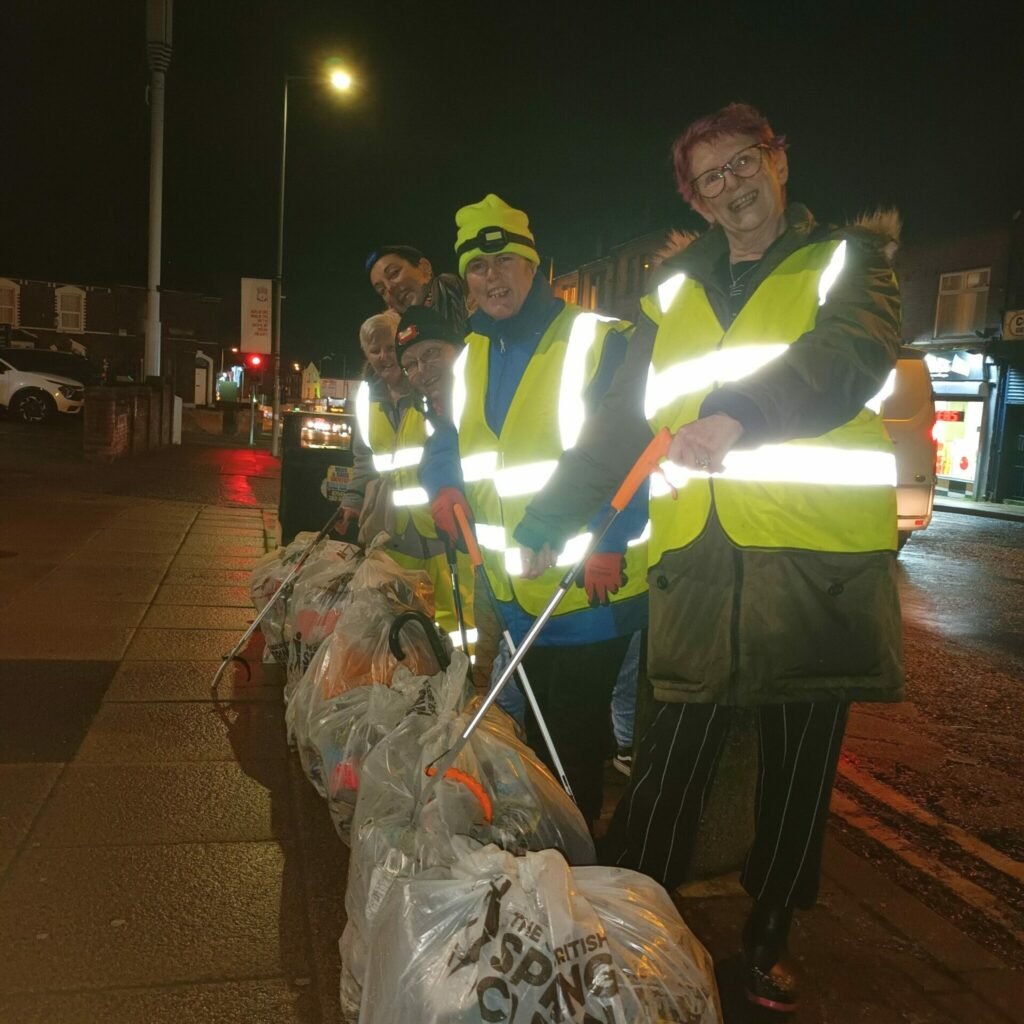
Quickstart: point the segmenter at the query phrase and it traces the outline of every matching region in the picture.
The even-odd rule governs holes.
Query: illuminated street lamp
[[[347,91],[353,86],[353,79],[350,73],[343,69],[334,69],[330,74],[329,79],[330,84],[335,90],[343,92]]]
[[[300,81],[321,80],[312,76],[295,76],[285,75],[283,79],[283,103],[278,223],[276,275],[274,281],[272,354],[274,373],[273,396],[273,414],[271,444],[272,455],[279,458],[281,451],[281,314],[282,296],[284,224],[289,82]],[[334,64],[327,71],[327,82],[336,92],[349,92],[354,84],[354,79],[346,69]]]

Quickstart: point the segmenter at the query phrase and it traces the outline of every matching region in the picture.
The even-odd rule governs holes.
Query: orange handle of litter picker
[[[672,434],[667,427],[661,429],[649,444],[627,475],[610,504],[619,513],[625,509],[636,492],[646,478],[657,469],[660,462],[667,455],[672,439]]]
[[[491,824],[493,820],[493,806],[490,797],[478,781],[463,771],[453,768],[449,768],[443,773],[443,778],[459,783],[465,786],[476,799],[480,806],[485,822]],[[428,777],[436,774],[436,768],[432,766],[425,769]]]
[[[460,505],[456,504],[453,509],[454,516],[462,534],[470,561],[474,569],[481,567],[483,562],[481,553],[476,541],[475,536],[464,510]]]

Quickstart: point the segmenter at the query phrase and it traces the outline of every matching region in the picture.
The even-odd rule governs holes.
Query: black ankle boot
[[[745,986],[748,1000],[761,1007],[780,1013],[794,1012],[798,1001],[798,983],[795,969],[786,956],[787,939],[792,916],[792,908],[760,904],[756,904],[744,929]]]

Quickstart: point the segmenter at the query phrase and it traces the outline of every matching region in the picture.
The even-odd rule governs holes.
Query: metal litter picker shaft
[[[667,428],[663,428],[653,439],[629,472],[611,501],[609,511],[594,532],[585,552],[578,562],[566,572],[549,602],[531,626],[497,682],[481,703],[480,707],[451,749],[440,759],[433,774],[428,779],[419,797],[419,809],[426,805],[438,781],[455,763],[459,755],[487,711],[518,668],[523,658],[574,583],[576,577],[618,516],[626,507],[644,480],[657,469],[659,463],[667,454],[673,436]]]
[[[445,534],[444,541],[445,553],[453,595],[453,600],[463,647],[463,651],[469,658],[469,641],[461,595],[456,552]]]
[[[292,583],[314,550],[328,535],[341,514],[342,508],[340,502],[331,517],[301,554],[291,570],[230,652],[224,656],[211,682],[211,690],[215,690],[226,667],[233,661],[241,662],[249,673],[248,663],[239,655],[273,606],[289,589]]]
[[[462,508],[457,505],[453,511],[465,541],[470,559],[473,565],[477,586],[482,586],[490,600],[495,615],[501,626],[503,639],[511,656],[515,655],[517,648],[500,613],[494,593],[484,567],[482,557],[472,529]],[[556,772],[563,787],[571,799],[575,802],[575,797],[566,773],[522,664],[517,665],[519,681],[543,737]]]

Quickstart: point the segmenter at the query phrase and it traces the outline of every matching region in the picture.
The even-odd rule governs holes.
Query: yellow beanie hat
[[[455,216],[457,231],[455,250],[459,260],[458,267],[460,276],[464,276],[466,266],[475,256],[505,252],[516,253],[538,266],[540,262],[533,235],[530,231],[528,218],[525,213],[510,206],[495,194],[489,194],[478,203],[465,206],[458,210]]]

